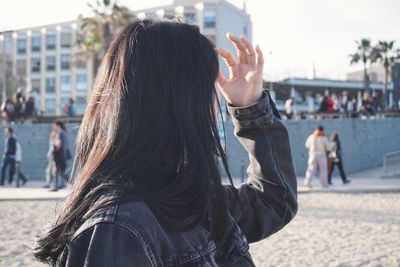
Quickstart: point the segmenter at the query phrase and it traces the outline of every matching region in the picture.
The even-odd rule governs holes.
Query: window
[[[20,54],[25,54],[26,52],[26,40],[24,39],[18,39],[17,42],[17,53]]]
[[[56,66],[56,60],[54,56],[47,56],[46,59],[46,70],[50,71],[54,71]]]
[[[64,91],[70,91],[71,89],[71,80],[70,75],[62,75],[61,78],[61,90]]]
[[[87,78],[86,74],[82,73],[80,73],[76,75],[76,89],[82,91],[86,91],[87,89]]]
[[[56,81],[55,78],[46,78],[46,92],[55,92],[55,85]]]
[[[72,35],[70,32],[63,32],[65,33],[61,33],[61,47],[63,48],[67,48],[71,47],[71,43]]]
[[[55,99],[51,98],[46,98],[45,101],[45,110],[47,114],[54,114],[55,112]]]
[[[34,72],[40,72],[40,58],[38,57],[36,58],[32,58],[31,61],[31,71]]]
[[[41,42],[41,37],[39,36],[32,36],[31,43],[31,48],[32,52],[40,52]]]
[[[32,79],[31,82],[32,92],[40,93],[40,83],[41,85],[40,79]]]
[[[54,34],[48,34],[46,37],[46,49],[50,50],[54,50],[56,46],[56,35]]]
[[[20,76],[26,76],[26,60],[23,59],[19,60],[21,59],[17,60],[16,64],[17,70],[17,75]]]
[[[61,69],[68,69],[70,68],[70,64],[71,58],[69,54],[65,54],[61,55]]]
[[[213,9],[205,9],[204,12],[204,28],[214,28],[216,25],[216,11]]]

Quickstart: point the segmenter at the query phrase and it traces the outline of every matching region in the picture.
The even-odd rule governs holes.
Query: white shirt
[[[285,105],[285,110],[287,114],[289,114],[296,113],[294,100],[293,103],[291,99],[287,99],[289,100],[286,100]]]
[[[327,137],[325,136],[317,136],[313,134],[308,137],[308,138],[305,144],[306,147],[309,151],[309,158],[313,158],[317,156],[324,155],[329,151],[329,142]]]

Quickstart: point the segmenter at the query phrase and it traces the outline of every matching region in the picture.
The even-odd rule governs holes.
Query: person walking
[[[13,129],[10,127],[6,127],[4,131],[5,136],[4,151],[3,157],[4,157],[3,161],[0,185],[4,185],[5,177],[7,168],[9,168],[14,169],[15,167],[16,145],[17,142],[15,137],[13,134]],[[10,185],[12,182],[12,176],[9,176],[9,180],[8,181]]]
[[[47,166],[45,172],[45,183],[44,188],[50,188],[50,187],[53,182],[55,178],[56,172],[56,165],[54,157],[54,147],[57,133],[53,130],[52,130],[49,137],[49,148],[47,154],[47,162],[48,160]]]
[[[228,34],[228,38],[237,49],[237,59],[228,50],[214,47],[212,42],[200,33],[200,27],[174,19],[137,19],[120,32],[105,54],[93,91],[77,135],[72,188],[65,205],[55,222],[37,241],[34,255],[38,260],[57,266],[110,266],[114,267],[131,266],[145,267],[156,266],[232,266],[251,267],[255,266],[250,254],[248,243],[257,242],[282,229],[297,213],[297,185],[288,132],[267,90],[262,89],[264,59],[259,47],[254,48],[247,38]],[[235,127],[235,133],[249,154],[248,181],[237,188],[233,183],[229,170],[225,153],[218,134],[217,121],[219,109],[218,89],[225,98]],[[220,72],[218,55],[224,59],[230,72],[229,78]],[[220,162],[222,162],[230,181],[229,185],[222,184]]]
[[[17,140],[16,145],[15,165],[15,167],[14,169],[10,168],[10,177],[14,177],[12,176],[16,175],[16,187],[19,187],[20,185],[20,181],[22,181],[22,186],[26,184],[28,180],[26,176],[24,174],[21,167],[22,163],[22,148],[19,142]]]
[[[341,143],[339,138],[339,134],[335,131],[331,136],[331,146],[330,150],[328,154],[328,164],[329,168],[328,177],[328,183],[329,185],[333,185],[332,180],[332,174],[335,166],[337,165],[339,169],[341,177],[343,184],[347,184],[351,182],[351,180],[347,179],[346,176],[343,166]]]
[[[16,106],[12,98],[7,98],[7,99],[2,105],[3,117],[8,123],[12,124],[15,122],[16,114]]]
[[[304,185],[308,187],[312,187],[312,180],[316,175],[318,170],[320,181],[322,188],[327,188],[327,154],[329,150],[329,143],[328,139],[325,135],[323,126],[319,126],[307,139],[305,145],[309,152],[308,163],[307,170],[305,176]]]
[[[53,152],[56,169],[56,173],[55,178],[54,185],[51,191],[56,191],[65,187],[65,181],[69,182],[66,176],[67,161],[69,158],[69,153],[68,142],[65,125],[61,120],[56,120],[53,124],[53,129],[56,134],[54,144],[54,148]]]

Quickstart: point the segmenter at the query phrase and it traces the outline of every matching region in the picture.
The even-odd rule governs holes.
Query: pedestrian
[[[347,116],[348,117],[353,117],[353,113],[354,114],[356,110],[355,107],[355,103],[353,101],[352,97],[350,96],[349,95],[348,100],[346,104],[346,110],[345,108]]]
[[[295,102],[294,98],[290,97],[292,98],[287,99],[285,103],[285,114],[288,120],[292,119],[296,113],[296,109]]]
[[[16,186],[19,187],[20,185],[20,181],[22,181],[22,186],[26,184],[28,180],[26,176],[24,174],[22,170],[22,148],[19,142],[17,140],[16,145],[15,165],[15,167],[14,169],[10,168],[10,177],[13,177],[13,175],[17,175],[16,180]]]
[[[35,112],[35,101],[33,96],[30,96],[27,101],[25,107],[25,113],[24,115],[25,119],[33,116]]]
[[[19,88],[18,87],[17,92],[15,99],[15,112],[16,122],[22,122],[23,124],[25,109],[25,98],[22,92],[22,88]]]
[[[57,133],[53,130],[52,130],[49,137],[49,148],[47,154],[47,162],[48,160],[47,166],[45,172],[45,183],[44,188],[50,188],[50,187],[53,182],[55,178],[56,172],[56,165],[54,157],[54,149],[56,137]]]
[[[11,124],[15,122],[16,116],[16,107],[14,101],[10,98],[8,98],[3,104],[2,106],[3,116],[6,120],[7,122],[11,123]]]
[[[329,150],[329,143],[328,139],[325,135],[323,126],[319,126],[307,139],[305,145],[309,151],[307,171],[305,176],[304,185],[308,187],[312,187],[312,180],[315,176],[318,170],[319,174],[320,181],[322,188],[327,188],[327,154]]]
[[[333,96],[331,95],[329,95],[326,100],[326,111],[330,113],[335,112],[334,101],[335,103]]]
[[[324,112],[328,112],[328,105],[329,100],[327,96],[324,96],[320,102],[319,112],[326,113]]]
[[[347,91],[343,91],[342,94],[340,102],[340,110],[347,114],[348,114],[348,102],[352,100],[349,99],[348,93]]]
[[[364,115],[371,116],[375,115],[375,110],[373,100],[369,93],[364,93],[361,105],[361,113]]]
[[[55,224],[38,241],[34,254],[39,260],[58,266],[141,266],[254,266],[249,251],[248,242],[257,242],[283,228],[294,216],[297,210],[297,187],[288,133],[268,92],[262,89],[263,59],[260,48],[254,48],[245,37],[238,38],[228,33],[228,37],[239,53],[238,60],[227,50],[214,47],[212,42],[201,34],[197,26],[177,20],[164,19],[160,20],[144,19],[133,22],[117,36],[106,53],[77,136],[72,190]],[[230,177],[226,156],[218,134],[216,122],[219,110],[218,89],[225,98],[236,129],[236,135],[247,149],[251,162],[248,169],[250,178],[237,189],[230,178],[230,185],[222,185],[219,163],[224,164],[226,173]],[[218,54],[224,59],[230,70],[229,79],[219,71]]]
[[[64,115],[67,116],[75,116],[74,100],[71,96],[71,98],[69,98],[68,104],[65,105],[64,110]]]
[[[333,108],[332,106],[333,109],[333,112],[339,112],[340,110],[340,103],[338,98],[334,93],[331,98],[332,100],[333,106],[332,104]]]
[[[329,185],[333,185],[332,180],[332,174],[335,166],[337,165],[339,169],[341,177],[343,184],[347,184],[351,182],[351,180],[347,179],[346,176],[343,166],[341,143],[339,138],[339,134],[335,131],[331,136],[331,143],[330,150],[328,154],[328,164],[329,168],[328,177],[328,183]]]
[[[53,152],[56,169],[56,173],[55,178],[54,185],[51,191],[56,191],[65,187],[65,181],[69,182],[66,173],[67,166],[67,162],[70,158],[70,154],[68,146],[68,142],[65,125],[61,120],[55,120],[53,124],[53,130],[55,131],[56,135],[54,143],[54,148]]]
[[[1,177],[0,185],[4,185],[5,177],[6,172],[7,168],[15,169],[15,163],[16,149],[16,144],[17,142],[15,137],[13,134],[13,130],[10,126],[4,129],[5,138],[3,160],[2,170]],[[9,180],[8,181],[10,185],[12,182],[12,176],[9,176]],[[8,174],[10,174],[9,171]]]

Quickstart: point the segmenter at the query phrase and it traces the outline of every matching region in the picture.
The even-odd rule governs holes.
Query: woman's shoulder
[[[75,233],[72,239],[64,250],[59,258],[57,266],[132,266],[133,262],[139,266],[154,266],[152,253],[140,233],[136,228],[123,222],[118,217],[120,204],[114,205],[102,208],[89,218],[85,222]],[[136,206],[138,203],[129,203]]]
[[[88,218],[85,221],[74,234],[73,239],[76,238],[92,228],[97,225],[106,224],[112,227],[120,228],[124,228],[129,231],[133,232],[137,232],[138,228],[140,229],[142,224],[142,220],[150,221],[154,219],[149,208],[148,207],[145,202],[141,201],[133,200],[128,201],[119,201],[116,203],[106,207],[100,208],[93,214]]]

